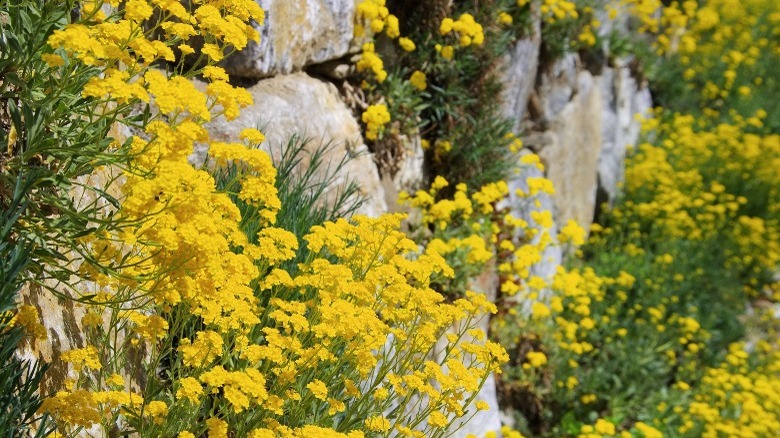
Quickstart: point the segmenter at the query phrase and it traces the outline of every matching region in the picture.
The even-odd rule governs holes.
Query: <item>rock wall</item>
[[[577,54],[568,54],[561,59],[540,66],[539,62],[518,58],[519,64],[509,63],[506,73],[507,85],[519,91],[513,92],[509,88],[505,93],[514,98],[504,101],[505,113],[510,116],[521,129],[521,137],[528,148],[539,154],[546,168],[546,177],[552,180],[556,190],[553,200],[556,223],[563,224],[572,219],[586,227],[592,222],[599,203],[612,201],[618,196],[627,147],[636,143],[639,136],[640,124],[634,115],[646,113],[653,105],[647,85],[633,77],[627,60],[618,60],[615,65],[586,66]],[[534,72],[533,77],[525,76],[525,81],[517,81],[518,72]],[[519,44],[529,45],[532,40],[522,40]],[[517,108],[524,105],[526,111],[518,113]]]

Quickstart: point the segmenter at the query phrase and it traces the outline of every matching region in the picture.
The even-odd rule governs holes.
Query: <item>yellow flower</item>
[[[74,369],[78,372],[85,367],[88,369],[97,370],[102,367],[98,354],[97,348],[93,346],[89,346],[81,349],[75,349],[63,352],[61,356],[63,361],[71,363],[74,365]]]
[[[124,15],[126,19],[139,22],[150,18],[153,12],[153,8],[144,0],[128,0],[124,7],[125,15]]]
[[[47,339],[47,329],[38,321],[40,320],[37,309],[33,306],[29,305],[20,305],[16,314],[12,320],[11,325],[19,324],[31,335],[36,339],[41,340]]]
[[[161,424],[165,421],[165,417],[168,413],[168,407],[166,403],[162,401],[151,401],[146,405],[145,413],[151,417],[154,424]]]
[[[252,144],[259,144],[265,142],[265,135],[260,131],[256,129],[252,128],[247,128],[242,130],[239,136],[242,140],[246,141]]]
[[[534,319],[542,319],[550,316],[551,313],[549,308],[543,303],[537,301],[532,304],[532,314]]]
[[[191,54],[195,52],[194,48],[193,48],[187,44],[182,43],[177,46],[183,56],[186,56]],[[187,432],[182,432],[185,433],[189,433]]]
[[[360,58],[355,65],[358,72],[371,71],[374,75],[377,81],[381,83],[386,79],[387,73],[384,69],[384,65],[382,60],[375,52],[375,48],[374,44],[369,42],[364,44],[362,47],[362,53]]]
[[[315,379],[305,387],[310,390],[314,396],[316,398],[323,401],[327,401],[328,390],[326,385],[320,380]]]
[[[427,89],[427,79],[425,73],[418,71],[413,72],[410,78],[410,83],[417,89],[421,91]]]
[[[200,383],[194,377],[186,377],[178,381],[179,387],[176,392],[176,398],[179,399],[185,398],[194,403],[198,403],[203,393],[203,389]]]
[[[228,425],[225,421],[215,418],[210,418],[206,420],[206,425],[208,429],[208,438],[228,438]]]
[[[41,59],[50,67],[56,67],[64,65],[64,59],[60,55],[49,53],[41,55]]]
[[[602,419],[598,419],[595,424],[594,428],[596,432],[602,435],[615,435],[615,425],[607,420]]]
[[[454,55],[454,50],[453,46],[448,45],[441,48],[441,52],[442,57],[448,60],[452,59]]]
[[[400,36],[399,26],[399,22],[397,17],[391,14],[386,17],[385,26],[385,33],[389,38],[394,39]]]
[[[222,49],[218,45],[210,43],[205,43],[201,49],[201,53],[206,55],[215,62],[221,61],[224,56]]]
[[[114,386],[118,386],[123,387],[125,383],[123,378],[121,375],[117,374],[113,374],[106,379],[106,384]]]
[[[537,368],[542,366],[547,363],[547,357],[544,353],[540,352],[531,351],[526,354],[526,358],[531,367]]]
[[[366,419],[364,423],[366,427],[369,431],[376,432],[385,432],[389,430],[391,426],[390,422],[383,416],[374,416]]]
[[[205,66],[202,71],[202,75],[206,78],[212,81],[222,80],[223,81],[228,81],[229,77],[224,69],[220,67],[214,66]]]
[[[399,44],[402,49],[407,52],[411,52],[415,50],[416,46],[414,42],[410,39],[406,37],[401,37],[398,41]]]
[[[428,420],[428,425],[435,428],[441,428],[446,427],[449,421],[445,415],[438,411],[434,411],[429,415]]]
[[[366,125],[366,138],[370,140],[376,140],[379,136],[386,124],[390,122],[391,118],[386,106],[382,104],[376,104],[374,105],[370,105],[362,115],[361,119]]]
[[[188,339],[183,339],[179,347],[179,351],[182,355],[184,365],[195,367],[200,367],[212,361],[223,354],[223,342],[222,338],[217,332],[211,331],[202,331],[197,333],[195,342],[192,342]]]

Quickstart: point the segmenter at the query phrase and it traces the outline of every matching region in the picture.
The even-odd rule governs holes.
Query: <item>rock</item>
[[[599,203],[614,199],[617,193],[617,187],[624,171],[624,162],[626,150],[626,146],[618,117],[618,107],[626,98],[622,94],[620,70],[605,68],[600,79],[603,101],[603,110],[601,116],[603,125],[602,129],[603,143],[598,165]]]
[[[403,207],[398,205],[398,194],[402,191],[409,193],[413,193],[417,190],[423,188],[424,178],[424,151],[421,144],[421,136],[417,135],[402,136],[399,141],[402,147],[402,152],[393,158],[394,172],[386,171],[382,172],[382,182],[385,192],[385,198],[389,211],[407,211]]]
[[[513,122],[513,131],[519,132],[521,123],[525,117],[528,102],[536,81],[541,43],[541,18],[537,13],[532,28],[531,35],[514,43],[508,54],[504,56],[502,62],[504,90],[502,95],[503,111],[505,117]]]
[[[539,72],[537,91],[540,101],[542,113],[543,117],[548,121],[554,120],[558,115],[569,103],[574,97],[575,92],[577,91],[579,78],[578,73],[580,66],[579,57],[575,54],[570,53],[565,55],[560,59],[554,62]]]
[[[324,143],[333,142],[325,161],[336,165],[346,154],[352,158],[338,177],[331,193],[335,194],[340,187],[352,180],[357,181],[366,201],[358,212],[372,216],[378,216],[387,211],[384,192],[376,166],[362,138],[360,127],[351,112],[341,100],[334,85],[313,78],[304,73],[296,73],[263,80],[248,89],[254,99],[254,105],[243,109],[237,119],[228,123],[222,117],[211,122],[206,126],[214,140],[236,141],[241,130],[248,127],[261,129],[267,135],[262,147],[270,153],[278,156],[280,148],[286,146],[293,135],[305,139],[311,139],[306,147],[312,150]]]
[[[60,360],[62,353],[87,346],[87,340],[82,322],[87,310],[85,305],[74,300],[104,291],[97,283],[89,281],[78,281],[73,275],[69,280],[74,286],[69,286],[50,279],[44,281],[45,287],[29,281],[19,292],[19,299],[22,304],[34,306],[47,333],[47,339],[33,342],[26,340],[17,352],[20,357],[32,362],[41,361],[49,366],[41,380],[40,394],[50,394],[63,389],[67,379],[77,377],[73,367]],[[106,215],[116,210],[100,191],[116,199],[122,199],[121,187],[125,180],[119,167],[107,166],[95,170],[90,174],[78,177],[70,191],[71,198],[77,201],[74,207],[80,211],[93,208],[101,209]],[[123,125],[116,123],[108,134],[122,142],[131,135],[129,130]],[[64,254],[70,261],[68,268],[77,272],[82,259],[80,255],[73,252]],[[143,384],[145,376],[138,374],[130,374],[128,369],[127,380],[132,387],[136,388]],[[106,329],[110,324],[107,312],[104,316],[104,325]],[[121,329],[118,334],[120,341],[124,335]]]
[[[356,7],[360,0],[257,0],[267,15],[262,26],[254,25],[262,37],[259,44],[252,42],[243,50],[228,57],[221,64],[231,75],[249,78],[261,78],[298,71],[309,65],[335,60],[359,49],[359,45],[353,42]]]
[[[598,202],[613,202],[618,194],[618,189],[624,175],[624,164],[627,147],[637,144],[642,124],[635,119],[635,114],[646,114],[652,104],[649,91],[643,84],[638,84],[636,79],[632,77],[629,68],[625,67],[604,68],[603,76],[599,78],[603,100],[602,111],[602,133],[603,143],[598,165],[599,197]]]
[[[85,340],[80,321],[85,314],[85,309],[72,300],[61,300],[49,291],[44,289],[37,285],[33,285],[21,289],[20,294],[23,304],[34,306],[41,317],[41,322],[47,330],[47,339],[26,345],[18,351],[19,356],[27,360],[34,361],[41,360],[50,365],[41,382],[41,393],[46,394],[61,390],[66,379],[74,377],[69,371],[68,365],[61,361],[60,357],[63,352],[73,349],[85,347]]]
[[[598,164],[602,146],[602,97],[599,85],[591,74],[585,71],[577,73],[574,85],[568,83],[574,64],[571,60],[563,63],[561,69],[553,70],[553,77],[558,79],[559,86],[543,88],[547,92],[540,95],[547,113],[555,116],[550,118],[550,130],[544,134],[544,143],[535,148],[545,164],[547,177],[553,182],[556,192],[554,198],[556,223],[563,224],[572,219],[587,229],[593,219],[596,202]],[[570,101],[563,103],[564,96],[569,93],[573,96]],[[553,80],[544,80],[549,84]]]

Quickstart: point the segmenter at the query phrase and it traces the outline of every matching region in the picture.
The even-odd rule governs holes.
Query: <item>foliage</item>
[[[314,147],[312,139],[303,139],[293,134],[286,144],[272,147],[272,159],[277,170],[276,187],[281,205],[275,226],[292,232],[300,242],[313,226],[336,220],[341,217],[351,217],[360,207],[364,200],[355,181],[338,181],[339,177],[353,157],[347,154],[337,160],[330,156],[336,147],[336,143],[325,143]],[[263,223],[258,216],[258,207],[234,195],[230,198],[240,209],[242,221],[240,226],[247,236],[256,236],[263,227]],[[229,192],[236,192],[236,184],[245,172],[239,163],[230,163],[225,167],[214,167],[214,174],[218,189]],[[305,245],[299,248],[295,258],[281,263],[286,270],[295,270],[302,261],[308,257]]]
[[[677,43],[678,49],[661,59],[654,75],[654,93],[661,106],[688,113],[704,113],[707,117],[729,123],[737,114],[746,120],[753,117],[758,110],[768,110],[776,104],[771,96],[777,95],[779,85],[774,72],[778,69],[777,34],[778,15],[775,4],[771,1],[755,0],[740,2],[718,0],[701,4],[698,8],[692,7],[685,10],[689,30],[678,39],[667,39],[666,46]],[[780,121],[776,111],[769,111],[758,128],[765,127],[776,134],[780,129]]]
[[[37,391],[46,365],[17,358],[17,348],[47,335],[33,307],[27,306],[18,307],[20,291],[32,281],[49,288],[56,280],[67,288],[72,270],[63,254],[82,251],[76,239],[105,228],[105,223],[100,222],[105,206],[117,202],[105,192],[105,187],[84,177],[101,166],[121,164],[122,156],[112,154],[119,147],[105,139],[113,116],[104,114],[96,103],[82,98],[79,91],[98,71],[89,65],[72,65],[61,68],[46,62],[42,55],[46,50],[46,40],[67,16],[74,2],[3,1],[0,7],[0,177],[0,280],[0,329],[3,383],[0,428],[8,437],[23,434],[46,435],[52,428],[48,419],[37,414],[42,401]]]
[[[19,178],[6,207],[0,215],[0,223],[4,224],[0,232],[0,335],[0,382],[2,382],[0,401],[0,430],[6,436],[25,436],[30,434],[30,427],[35,425],[37,430],[34,436],[44,436],[50,431],[51,426],[46,417],[41,418],[37,413],[41,403],[40,397],[37,391],[46,366],[40,363],[34,364],[16,357],[16,351],[24,341],[26,328],[34,333],[37,322],[37,313],[31,314],[29,308],[17,309],[17,295],[24,282],[25,270],[31,261],[30,252],[31,244],[11,234],[13,225],[25,209],[28,201],[24,198],[30,195],[30,184]]]

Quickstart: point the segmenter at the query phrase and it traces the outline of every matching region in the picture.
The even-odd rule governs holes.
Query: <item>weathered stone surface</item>
[[[641,126],[635,118],[636,114],[646,114],[652,104],[649,91],[643,84],[638,84],[627,67],[604,68],[603,76],[599,78],[603,100],[601,119],[603,144],[598,164],[599,202],[613,201],[618,193],[619,183],[623,180],[625,159],[627,147],[637,144]]]
[[[551,121],[555,119],[562,110],[573,100],[578,87],[579,78],[578,74],[580,66],[579,57],[575,54],[567,54],[560,59],[545,67],[539,74],[537,85],[537,91],[540,101],[542,114],[546,121]]]
[[[267,14],[263,26],[254,25],[262,37],[259,44],[252,42],[242,51],[234,54],[221,63],[231,75],[251,78],[260,78],[297,71],[308,65],[337,59],[359,48],[353,42],[355,9],[360,0],[256,0]]]
[[[563,225],[572,218],[587,228],[593,219],[597,186],[598,162],[602,146],[602,99],[599,85],[590,73],[583,71],[579,72],[573,85],[568,82],[574,63],[566,61],[566,68],[554,70],[554,77],[565,79],[559,87],[549,88],[549,94],[540,94],[541,99],[545,102],[546,113],[551,115],[549,131],[524,138],[525,142],[540,155],[546,167],[546,175],[554,184],[556,191],[554,198],[556,222]],[[571,100],[563,103],[564,95],[571,93]]]
[[[537,15],[531,28],[531,32],[529,36],[515,42],[509,53],[505,55],[502,61],[504,91],[502,97],[504,116],[513,122],[513,131],[519,132],[521,123],[525,117],[529,98],[535,86],[539,61],[539,55],[541,44],[541,17]]]
[[[16,353],[23,359],[48,363],[49,367],[43,377],[40,390],[42,394],[49,394],[62,389],[66,379],[76,377],[73,367],[60,360],[62,353],[74,349],[86,347],[87,341],[81,320],[86,314],[86,306],[74,300],[102,292],[100,286],[93,282],[80,280],[72,275],[71,286],[50,280],[44,281],[46,287],[30,282],[19,291],[19,299],[22,304],[35,306],[47,334],[47,340],[26,341]],[[81,209],[96,207],[107,214],[116,210],[98,191],[103,191],[116,199],[122,199],[121,189],[124,179],[119,168],[110,166],[96,170],[91,174],[78,177],[71,193],[72,199],[78,200],[75,207]],[[121,142],[130,136],[129,130],[123,125],[115,124],[109,134]],[[70,261],[67,269],[78,271],[80,259],[76,253],[67,253],[64,248],[61,252],[67,256]],[[128,382],[136,387],[142,383],[138,376],[126,375]],[[104,317],[104,323],[107,328],[109,324],[108,319]]]
[[[239,118],[229,123],[221,118],[211,122],[208,128],[214,140],[235,141],[241,130],[248,127],[259,128],[266,134],[266,141],[261,146],[270,153],[278,155],[279,148],[287,145],[292,136],[310,140],[306,147],[310,150],[324,143],[334,142],[326,159],[335,165],[346,155],[352,157],[333,187],[334,192],[351,180],[357,181],[366,200],[359,212],[372,216],[377,216],[387,211],[384,192],[376,166],[362,138],[360,127],[351,112],[340,99],[334,85],[313,78],[303,73],[297,73],[263,80],[248,89],[254,99],[254,105],[243,109]]]
[[[41,321],[47,332],[47,340],[29,343],[19,351],[20,356],[28,360],[36,361],[41,360],[46,363],[51,364],[42,381],[41,386],[42,393],[48,393],[61,389],[65,379],[74,376],[69,374],[68,366],[60,360],[61,354],[68,350],[85,347],[84,333],[80,322],[85,313],[85,309],[73,301],[65,299],[61,300],[52,293],[38,286],[32,286],[21,291],[20,295],[24,304],[34,306],[41,317]]]
[[[413,193],[417,190],[423,188],[424,178],[424,151],[421,144],[421,139],[419,135],[404,136],[400,139],[403,150],[394,158],[395,172],[383,172],[382,177],[382,182],[385,192],[385,197],[388,210],[392,212],[406,210],[397,204],[398,194],[402,191],[409,193]]]

